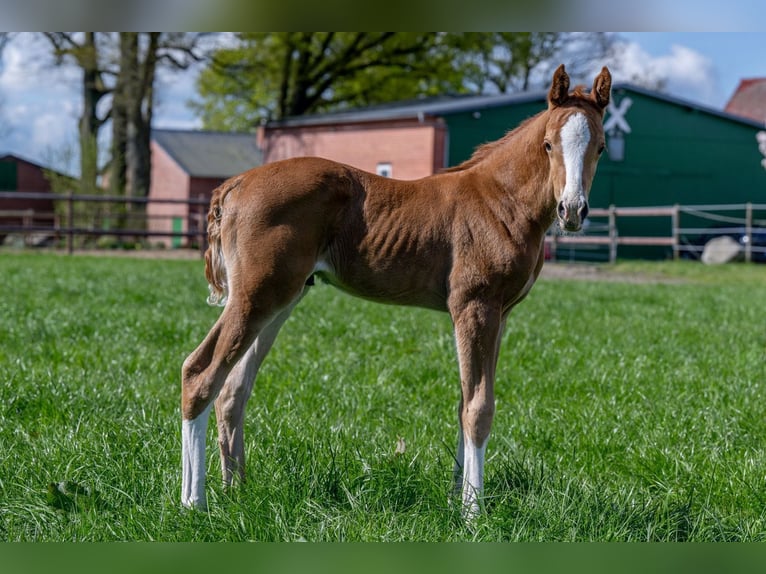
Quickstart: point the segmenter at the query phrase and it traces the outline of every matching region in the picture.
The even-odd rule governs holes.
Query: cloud
[[[0,89],[5,95],[27,94],[36,90],[43,91],[47,93],[64,93],[76,90],[80,77],[80,73],[76,66],[67,65],[57,66],[52,55],[52,47],[40,33],[20,33],[13,36],[3,52],[2,64],[0,68]]]
[[[186,103],[194,98],[196,91],[196,80],[202,66],[198,66],[186,71],[169,70],[165,68],[158,69],[155,86],[155,112],[153,126],[158,128],[169,129],[199,129],[203,126],[201,119],[195,116]]]
[[[74,66],[55,66],[48,42],[41,35],[32,33],[18,33],[5,48],[0,69],[0,123],[3,128],[0,140],[0,152],[13,153],[51,167],[71,172],[72,165],[50,165],[50,158],[60,155],[61,148],[76,146],[77,118],[80,113],[81,101],[79,95],[80,71]]]
[[[653,57],[635,42],[615,42],[613,53],[609,59],[609,66],[616,82],[629,82],[660,90],[670,95],[713,107],[720,98],[721,89],[714,64],[709,58],[692,49],[682,45],[671,45],[669,53]]]

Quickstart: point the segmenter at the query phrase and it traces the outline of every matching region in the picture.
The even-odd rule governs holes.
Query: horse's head
[[[550,162],[550,176],[556,201],[558,221],[565,231],[579,231],[588,212],[588,197],[599,157],[605,148],[605,138],[603,128],[603,116],[610,99],[611,74],[605,66],[595,79],[590,93],[586,95],[578,89],[569,94],[569,78],[562,63],[555,71],[548,97],[548,118],[543,145]]]

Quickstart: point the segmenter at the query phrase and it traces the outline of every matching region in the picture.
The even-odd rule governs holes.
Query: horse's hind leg
[[[258,334],[257,320],[250,309],[244,310],[235,300],[230,300],[220,317],[203,341],[185,361],[182,370],[182,502],[185,506],[205,509],[206,505],[204,488],[205,480],[205,442],[208,419],[212,403],[222,388],[228,374]]]
[[[290,285],[282,281],[281,288],[273,283],[252,283],[258,287],[249,288],[243,285],[237,290],[232,292],[221,316],[200,345],[185,361],[182,370],[182,502],[185,506],[204,509],[206,505],[205,492],[205,440],[210,409],[224,385],[228,375],[253,344],[262,331],[298,298],[303,289],[303,279],[298,284]],[[254,302],[264,301],[262,306]]]
[[[231,371],[215,403],[215,407],[221,463],[224,484],[229,486],[237,479],[244,480],[245,461],[244,442],[244,411],[252,390],[255,378],[262,363],[272,346],[282,326],[305,293],[307,288],[296,300],[281,312],[259,333],[254,343]]]

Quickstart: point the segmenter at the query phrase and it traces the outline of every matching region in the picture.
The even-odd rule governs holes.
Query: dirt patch
[[[546,262],[543,267],[540,278],[554,280],[558,279],[634,283],[676,284],[683,283],[682,279],[665,277],[660,275],[645,273],[621,271],[607,265],[571,264],[567,264]]]

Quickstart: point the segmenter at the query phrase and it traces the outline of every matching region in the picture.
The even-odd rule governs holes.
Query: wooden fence
[[[17,234],[25,238],[40,236],[52,238],[59,244],[64,243],[69,254],[75,250],[75,238],[109,236],[129,238],[175,238],[197,246],[203,255],[206,248],[206,215],[209,198],[183,199],[130,198],[113,196],[14,192],[0,192],[0,235]],[[675,258],[684,257],[699,258],[704,246],[702,241],[717,235],[727,235],[740,238],[745,261],[766,260],[766,204],[747,203],[714,205],[681,205],[650,207],[623,207],[611,206],[606,209],[594,208],[590,210],[585,231],[577,235],[561,235],[552,229],[546,237],[547,254],[552,259],[557,259],[563,248],[567,248],[570,257],[580,249],[600,250],[603,260],[616,261],[620,246],[645,247],[664,247]],[[132,226],[113,227],[95,219],[86,224],[76,222],[75,205],[111,204],[117,206],[146,205],[151,203],[187,205],[185,218],[186,230],[172,230],[166,225],[164,230],[151,229],[145,213],[139,213],[140,220]],[[659,218],[667,221],[667,233],[624,235],[620,233],[621,222],[636,218]],[[20,201],[53,201],[57,206],[54,212],[45,212],[29,207],[21,209],[2,209],[7,200]]]
[[[189,244],[196,244],[203,255],[206,248],[207,233],[206,218],[209,199],[203,197],[186,199],[131,198],[121,196],[84,195],[76,194],[54,194],[47,192],[0,192],[0,236],[16,234],[24,238],[28,246],[32,237],[47,237],[59,244],[63,240],[70,255],[75,249],[75,237],[108,237],[149,239],[154,238],[173,238],[186,239]],[[183,217],[186,229],[177,230],[169,229],[151,229],[150,220],[164,219],[169,221],[177,215],[148,217],[141,211],[130,216],[134,206],[145,206],[151,204],[172,204],[186,206],[187,210]],[[86,223],[75,212],[78,205],[102,205],[113,206]],[[42,211],[33,207],[26,207],[22,209],[3,209],[3,201],[28,202],[32,205],[35,201],[55,204],[55,212]],[[127,225],[116,227],[113,222],[120,216]]]
[[[590,209],[588,219],[588,229],[578,235],[559,235],[553,229],[546,237],[550,258],[556,259],[560,246],[580,246],[601,247],[608,253],[606,258],[610,263],[617,260],[619,246],[664,247],[671,251],[674,260],[684,256],[699,259],[704,248],[704,242],[713,237],[727,235],[740,240],[745,261],[750,262],[757,258],[763,261],[766,257],[766,204],[741,204],[660,206],[656,207],[618,207],[613,205],[606,209]],[[663,218],[668,220],[669,233],[665,235],[620,235],[619,218]],[[703,220],[697,225],[688,225],[688,220]],[[599,219],[607,219],[605,224],[595,223]],[[762,219],[754,216],[759,213],[763,213]],[[727,215],[733,211],[742,215]]]

